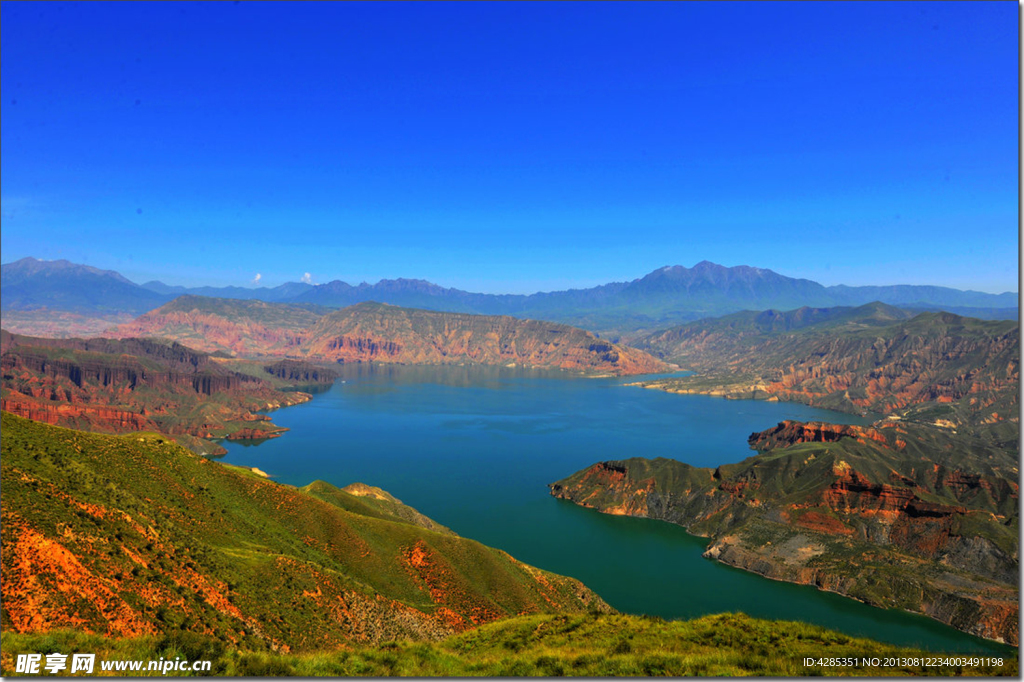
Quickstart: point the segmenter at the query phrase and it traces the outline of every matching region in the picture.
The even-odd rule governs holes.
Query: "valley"
[[[630,332],[631,346],[556,322],[360,302],[348,307],[239,298],[184,295],[104,330],[101,338],[44,338],[2,333],[5,477],[25,484],[6,507],[4,546],[16,547],[3,623],[23,634],[68,627],[104,636],[103,647],[162,647],[187,626],[235,651],[266,652],[265,665],[305,666],[303,655],[339,646],[359,648],[370,661],[380,641],[445,641],[465,630],[527,614],[610,611],[693,619],[724,610],[764,618],[795,618],[917,649],[1004,652],[1019,640],[1018,329],[1016,323],[900,308],[877,302],[861,306],[739,312],[646,334]],[[572,513],[569,503],[614,515],[678,524],[705,542],[644,527],[611,527]],[[128,471],[157,465],[172,500],[104,468],[115,463]],[[647,555],[702,579],[681,591],[674,570],[655,576],[623,558]],[[205,528],[207,517],[220,519],[196,555],[184,549],[186,528]],[[666,269],[659,275],[670,291],[684,274],[699,289],[698,274]],[[701,655],[695,648],[663,670],[687,671]],[[893,609],[923,614],[968,634],[899,616]],[[329,550],[343,535],[360,556]],[[99,498],[88,480],[118,480]],[[13,415],[98,434],[38,426]],[[632,635],[645,630],[640,620],[619,622]],[[264,607],[256,604],[269,583],[276,597]],[[742,453],[743,434],[749,434],[756,456]],[[87,481],[80,489],[63,473],[72,470]],[[589,548],[566,538],[604,538]],[[29,585],[42,596],[23,602]],[[166,530],[159,514],[179,525]],[[747,573],[720,573],[726,564]]]
[[[1016,677],[1020,675],[1020,235],[1020,7],[1007,2],[542,3],[55,2],[2,0],[0,326],[0,676],[177,677]]]
[[[1000,647],[924,617],[875,607],[810,587],[774,581],[701,557],[710,543],[664,521],[599,514],[549,495],[547,484],[598,461],[654,454],[712,470],[721,462],[739,462],[751,454],[743,436],[788,416],[804,423],[819,421],[864,424],[864,420],[793,403],[723,400],[705,396],[680,396],[625,386],[632,378],[567,378],[558,373],[496,367],[362,365],[348,365],[332,389],[277,415],[278,423],[291,428],[286,437],[252,447],[229,442],[224,462],[261,468],[278,481],[301,487],[316,477],[340,486],[352,480],[371,481],[458,533],[500,548],[525,562],[578,578],[620,612],[689,619],[710,613],[741,612],[757,618],[795,619],[894,644],[948,651],[983,651]]]

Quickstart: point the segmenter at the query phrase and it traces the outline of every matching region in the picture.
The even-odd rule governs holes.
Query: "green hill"
[[[0,623],[5,633],[36,633],[65,628],[114,636],[159,635],[189,630],[206,633],[226,645],[259,649],[310,650],[394,639],[436,639],[510,615],[609,609],[581,583],[522,564],[505,553],[431,525],[389,496],[382,500],[349,493],[318,482],[303,491],[202,458],[156,435],[111,436],[73,431],[2,414],[2,597]]]

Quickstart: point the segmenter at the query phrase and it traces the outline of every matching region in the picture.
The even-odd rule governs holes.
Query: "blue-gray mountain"
[[[354,286],[338,280],[319,285],[292,282],[273,288],[215,287],[185,288],[151,281],[138,286],[112,271],[104,271],[63,261],[42,261],[28,257],[2,266],[2,310],[20,311],[44,308],[82,313],[146,312],[182,294],[343,307],[370,300],[406,307],[443,311],[536,318],[565,323],[610,335],[649,330],[744,310],[793,309],[805,306],[824,307],[880,301],[910,309],[940,310],[989,319],[1017,319],[1018,293],[992,294],[932,286],[905,285],[858,287],[838,286],[826,287],[812,280],[791,278],[766,269],[745,266],[727,267],[704,261],[691,268],[669,265],[630,282],[615,282],[591,288],[521,295],[482,294],[447,288],[422,280],[398,279]]]

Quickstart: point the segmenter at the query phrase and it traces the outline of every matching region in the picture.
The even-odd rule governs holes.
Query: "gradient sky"
[[[557,4],[97,3],[3,2],[0,34],[2,259],[61,258],[116,270],[138,282],[156,278],[172,284],[249,285],[257,272],[266,286],[299,279],[307,271],[315,282],[415,277],[474,291],[523,293],[633,279],[666,264],[747,264],[831,284],[928,283],[996,292],[1018,289],[1018,3],[563,3]]]

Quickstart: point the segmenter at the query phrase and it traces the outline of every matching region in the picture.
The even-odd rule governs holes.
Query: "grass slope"
[[[720,614],[687,621],[666,621],[656,618],[591,613],[583,615],[539,615],[508,618],[432,644],[401,641],[295,655],[228,649],[215,640],[187,633],[166,637],[116,639],[62,632],[31,636],[4,634],[0,672],[13,674],[12,662],[18,653],[97,652],[99,660],[119,659],[138,660],[176,659],[212,661],[210,674],[229,676],[402,676],[421,677],[624,676],[750,676],[795,677],[825,675],[892,676],[1017,676],[1018,660],[1014,653],[977,659],[975,664],[938,665],[936,654],[855,638],[804,623],[756,619],[740,614]],[[817,659],[807,666],[803,660],[825,658],[853,660],[852,666],[821,665]]]
[[[371,514],[357,513],[368,501],[321,483],[314,485],[318,496],[199,457],[155,434],[118,436],[83,433],[2,414],[2,468],[4,500],[2,510],[3,576],[0,621],[5,632],[43,632],[64,627],[118,636],[170,633],[185,629],[205,633],[226,644],[256,649],[305,650],[399,638],[434,639],[498,618],[524,613],[584,611],[609,608],[581,583],[522,564],[503,552],[457,536],[416,525],[417,511],[373,504]]]

